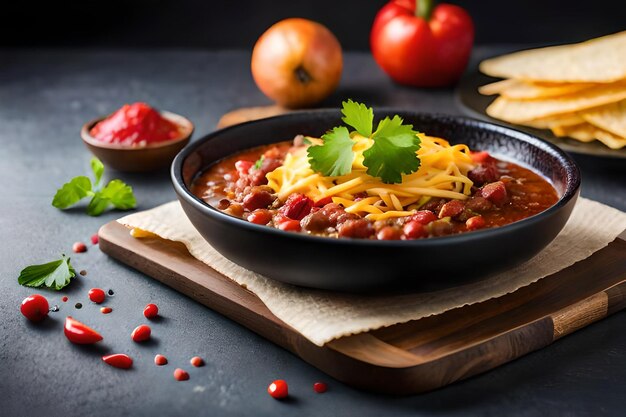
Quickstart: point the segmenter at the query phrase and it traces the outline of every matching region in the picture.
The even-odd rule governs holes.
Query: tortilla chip
[[[626,145],[626,138],[615,135],[610,132],[600,129],[588,123],[585,123],[577,125],[552,129],[553,133],[557,136],[561,137],[565,136],[584,142],[590,142],[594,140],[597,140],[612,149],[620,149]]]
[[[550,129],[554,127],[570,126],[580,124],[586,121],[577,113],[569,113],[537,119],[521,123],[524,125],[540,129]]]
[[[626,100],[622,100],[622,101],[598,108],[586,111],[581,114],[584,119],[585,120],[595,126],[618,136],[626,138]]]
[[[485,110],[489,116],[512,123],[521,123],[558,114],[569,113],[575,112],[617,102],[626,99],[626,83],[618,83],[590,88],[578,93],[560,97],[534,100],[513,100],[500,96]]]
[[[598,85],[597,84],[589,83],[555,83],[551,85],[541,85],[534,83],[520,80],[508,79],[485,85],[479,88],[480,93],[486,95],[500,94],[506,98],[515,99],[534,99],[554,97],[575,93]]]
[[[522,51],[486,60],[481,63],[479,68],[485,74],[496,77],[520,79],[534,81],[561,82],[569,82],[574,83],[585,82],[606,83],[618,81],[626,78],[626,31],[590,40],[583,43],[556,46]]]

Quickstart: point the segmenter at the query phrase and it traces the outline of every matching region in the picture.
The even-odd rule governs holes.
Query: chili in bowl
[[[172,165],[174,187],[188,217],[204,238],[225,257],[246,268],[283,282],[322,289],[353,291],[407,288],[424,291],[465,284],[517,265],[538,253],[558,234],[569,217],[579,192],[580,178],[578,169],[570,157],[556,147],[525,133],[466,118],[401,111],[385,111],[376,115],[391,120],[397,115],[417,130],[421,148],[416,152],[422,165],[413,171],[403,168],[401,183],[395,181],[381,169],[375,170],[366,164],[379,167],[368,150],[376,140],[375,132],[369,138],[357,132],[351,132],[353,157],[351,170],[323,172],[324,166],[314,159],[323,149],[310,150],[330,142],[328,130],[343,123],[337,111],[324,110],[298,113],[255,121],[214,132],[179,154]],[[342,150],[337,146],[331,150],[340,157],[350,148],[350,143]],[[457,153],[450,164],[442,155]],[[449,187],[441,184],[450,178],[454,184]],[[387,147],[382,161],[394,150]]]

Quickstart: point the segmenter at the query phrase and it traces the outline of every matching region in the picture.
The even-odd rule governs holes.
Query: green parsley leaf
[[[27,267],[22,270],[18,278],[18,284],[31,287],[40,287],[45,286],[56,290],[60,290],[69,284],[71,279],[76,275],[75,271],[70,262],[70,258],[63,255],[61,259],[40,265],[32,265]]]
[[[92,198],[88,205],[86,210],[89,215],[96,216],[100,215],[111,205],[120,210],[127,210],[136,207],[136,200],[131,187],[120,180],[112,180],[103,188],[99,190],[92,190],[92,184],[90,179],[85,176],[77,176],[58,190],[53,200],[52,205],[60,209],[64,209],[76,203],[86,197],[91,196]],[[95,178],[94,186],[98,186],[104,174],[104,166],[100,160],[94,157],[90,160],[91,169]]]
[[[104,170],[104,166],[102,162],[96,157],[93,157],[90,162],[91,168],[93,173],[95,177],[95,187],[99,184],[103,174]]]
[[[109,199],[115,208],[122,210],[127,210],[136,207],[136,200],[131,187],[119,179],[116,179],[109,182],[106,187],[101,190],[102,197]]]
[[[367,167],[367,174],[380,178],[385,183],[402,183],[402,178],[401,174],[409,174],[417,171],[420,165],[420,161],[416,154],[417,151],[420,147],[420,140],[416,132],[412,130],[412,125],[403,125],[403,120],[395,115],[392,119],[386,118],[380,122],[374,136],[374,142],[372,146],[363,152],[364,158],[363,164]]]
[[[372,133],[373,119],[373,109],[368,107],[361,103],[356,103],[350,99],[342,103],[342,109],[341,111],[344,116],[342,119],[346,124],[352,127],[360,134],[365,137],[370,137]]]
[[[69,182],[64,184],[56,193],[53,199],[52,205],[57,208],[64,209],[76,203],[83,198],[92,194],[92,187],[90,179],[85,176],[79,176],[74,178]]]
[[[254,169],[256,170],[260,169],[264,160],[264,156],[262,154],[261,157],[256,161],[254,165]]]
[[[346,127],[336,127],[322,136],[323,145],[314,146],[310,146],[307,150],[310,165],[313,170],[319,172],[325,176],[334,176],[345,175],[351,171],[354,154],[352,148],[354,144]]]

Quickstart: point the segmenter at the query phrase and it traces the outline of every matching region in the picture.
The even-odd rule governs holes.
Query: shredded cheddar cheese
[[[309,164],[306,147],[297,148],[286,155],[283,165],[267,174],[268,184],[277,194],[279,199],[284,202],[291,193],[303,193],[315,201],[331,196],[333,202],[344,206],[347,212],[360,214],[371,220],[378,220],[411,215],[432,197],[464,200],[469,196],[473,183],[466,175],[475,165],[471,158],[469,148],[465,145],[451,145],[444,139],[420,135],[422,147],[416,152],[421,161],[420,168],[414,173],[402,176],[402,184],[387,184],[367,174],[367,168],[363,164],[363,152],[372,145],[373,140],[357,134],[353,136],[354,143],[353,150],[355,154],[350,174],[339,176],[325,177],[313,171]],[[319,139],[309,138],[313,144],[319,143]]]

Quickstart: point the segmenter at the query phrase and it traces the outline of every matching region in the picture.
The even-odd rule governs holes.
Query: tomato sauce
[[[294,145],[289,141],[246,150],[228,157],[211,166],[195,180],[191,192],[209,204],[229,214],[254,223],[289,231],[331,237],[341,237],[386,240],[406,240],[441,236],[506,225],[540,213],[558,202],[557,192],[549,182],[535,172],[514,163],[495,159],[485,152],[477,153],[477,166],[467,174],[474,183],[471,194],[467,200],[453,200],[434,197],[417,209],[414,215],[378,221],[372,221],[353,213],[346,213],[342,206],[332,203],[330,199],[316,202],[301,194],[293,194],[284,202],[279,201],[271,188],[267,186],[266,174],[281,165],[284,157]]]
[[[103,142],[113,144],[119,144],[129,146],[143,146],[175,139],[179,138],[181,134],[181,128],[175,123],[165,118],[157,111],[145,103],[136,103],[132,104],[126,104],[110,116],[96,124],[89,132],[95,138]]]

